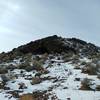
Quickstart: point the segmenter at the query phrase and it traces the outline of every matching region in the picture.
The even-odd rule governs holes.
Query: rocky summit
[[[86,42],[79,39],[73,38],[65,38],[59,37],[55,35],[54,36],[46,37],[46,38],[34,41],[27,44],[19,47],[16,49],[15,48],[15,52],[17,50],[22,53],[24,54],[29,53],[37,54],[50,53],[48,54],[53,53],[60,53],[64,52],[68,53],[66,52],[80,53],[85,55],[90,54],[94,54],[98,52],[99,48],[94,45],[90,43],[86,43]]]
[[[74,38],[64,38],[54,35],[55,36],[50,36],[45,38],[30,42],[30,43],[23,45],[17,48],[15,48],[11,51],[6,53],[4,52],[0,54],[0,98],[4,99],[5,100],[100,100],[100,47],[96,46],[92,43],[88,43],[82,40]]]
[[[57,35],[51,36],[38,40],[34,41],[33,41],[25,45],[23,45],[19,47],[14,49],[10,52],[6,53],[2,53],[0,56],[0,60],[4,60],[1,58],[8,58],[4,56],[8,56],[9,59],[12,59],[16,57],[17,56],[18,56],[30,53],[35,54],[42,54],[46,53],[51,54],[61,53],[59,54],[64,53],[70,53],[70,52],[78,55],[82,55],[85,56],[90,57],[94,55],[97,55],[99,53],[100,49],[100,48],[91,43],[88,43],[82,40],[74,38],[65,38],[59,37]]]

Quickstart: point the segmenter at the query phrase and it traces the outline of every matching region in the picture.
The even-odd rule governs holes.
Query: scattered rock
[[[75,81],[80,81],[80,78],[75,78]]]
[[[10,87],[6,87],[5,85],[4,90],[10,90]]]
[[[19,84],[19,89],[26,89],[28,87],[24,84],[26,83],[19,83],[18,86]]]

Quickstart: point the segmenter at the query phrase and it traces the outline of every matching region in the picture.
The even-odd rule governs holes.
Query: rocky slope
[[[6,53],[2,52],[4,53],[0,54],[0,58],[1,62],[3,60],[8,60],[12,59],[11,60],[18,56],[22,56],[22,55],[30,53],[35,54],[42,54],[46,53],[51,54],[60,53],[60,54],[64,52],[65,53],[70,53],[70,52],[74,54],[90,57],[97,55],[98,55],[98,54],[100,50],[100,48],[94,45],[95,44],[88,43],[82,40],[74,38],[65,38],[59,37],[55,35],[54,36],[50,36],[39,40],[33,41],[27,44],[14,49],[10,52]]]
[[[55,35],[49,37],[31,42],[27,44],[14,49],[11,51],[7,53],[1,53],[0,56],[0,98],[4,99],[5,100],[100,100],[100,48],[94,45],[95,44],[88,43],[79,39],[73,38],[63,38]]]

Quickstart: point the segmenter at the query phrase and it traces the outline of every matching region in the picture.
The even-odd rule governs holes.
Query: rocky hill
[[[55,35],[53,36],[47,37],[39,40],[33,41],[27,44],[14,49],[8,53],[4,53],[4,52],[0,54],[0,97],[4,100],[100,100],[100,48],[94,45],[95,44],[88,43],[82,40],[74,38],[63,38]]]
[[[99,48],[94,45],[95,44],[88,43],[79,39],[73,38],[65,38],[59,37],[55,35],[54,36],[46,37],[46,38],[34,41],[27,44],[19,47],[16,49],[14,50],[17,51],[18,51],[24,54],[29,53],[37,54],[50,53],[48,54],[53,53],[58,53],[67,52],[65,53],[69,52],[78,53],[82,53],[86,55],[89,54],[94,54],[98,52]]]
[[[25,45],[23,45],[19,47],[14,49],[10,52],[6,53],[2,53],[0,56],[0,60],[8,60],[12,59],[11,60],[17,57],[18,56],[22,56],[22,55],[30,53],[35,54],[42,54],[46,53],[51,54],[61,53],[59,54],[64,53],[71,53],[83,56],[88,57],[94,56],[98,54],[100,50],[100,48],[94,45],[95,44],[88,43],[82,40],[74,38],[65,38],[59,37],[55,35],[54,36],[50,36],[39,40],[33,41]]]

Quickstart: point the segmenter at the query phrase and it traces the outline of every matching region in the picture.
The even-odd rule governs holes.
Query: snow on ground
[[[70,100],[100,100],[100,92],[98,91],[85,91],[79,90],[79,89],[81,85],[81,79],[82,81],[85,77],[86,78],[92,79],[95,84],[96,85],[100,85],[100,80],[96,77],[98,76],[93,75],[91,76],[87,74],[81,73],[81,69],[74,69],[74,65],[70,63],[65,63],[61,60],[55,60],[55,63],[51,64],[53,65],[49,67],[47,67],[49,62],[47,61],[44,66],[48,71],[49,69],[49,73],[48,74],[44,74],[40,77],[44,78],[42,77],[49,77],[47,76],[52,77],[57,79],[54,79],[48,80],[42,81],[42,82],[38,84],[32,85],[30,80],[26,80],[25,77],[21,76],[20,77],[21,70],[17,69],[16,69],[12,72],[18,75],[19,75],[18,79],[14,79],[13,81],[9,81],[7,84],[7,87],[10,87],[11,90],[19,90],[19,83],[23,83],[22,82],[28,87],[26,89],[22,89],[23,91],[20,95],[28,93],[32,93],[33,91],[37,91],[37,90],[41,91],[48,90],[51,88],[49,87],[53,87],[51,91],[49,92],[56,95],[58,99],[56,100],[68,100],[66,99],[70,98]],[[9,99],[6,99],[8,98],[4,96],[8,95],[2,90],[0,93],[0,98],[2,98],[2,100],[18,100],[13,98]],[[27,71],[23,70],[23,74],[27,76],[27,75],[31,75],[31,77],[34,77],[37,72],[35,71],[29,72],[25,72]],[[80,80],[80,81],[77,81],[74,79],[79,78]]]
[[[12,95],[9,95],[1,91],[0,92],[0,100],[18,100],[12,97],[10,96]]]
[[[92,75],[91,76],[87,74],[81,73],[81,68],[80,70],[74,69],[74,66],[68,63],[61,63],[61,64],[59,67],[56,62],[55,64],[54,62],[53,67],[47,69],[51,72],[48,75],[55,77],[55,76],[59,78],[60,79],[58,80],[63,79],[65,80],[61,82],[59,87],[58,87],[54,89],[53,88],[53,93],[57,95],[57,97],[61,100],[66,100],[67,98],[71,98],[71,100],[100,100],[100,92],[94,91],[96,92],[92,91],[87,91],[77,90],[80,88],[81,82],[79,81],[75,81],[75,78],[79,78],[81,79],[88,78],[94,80],[94,82],[96,85],[100,85],[100,80],[96,77],[98,76]]]
[[[71,100],[100,100],[100,92],[86,91],[76,90],[66,89],[68,90],[64,89],[56,89],[52,91],[57,95],[57,97],[61,100],[68,100],[66,99],[71,98]]]

